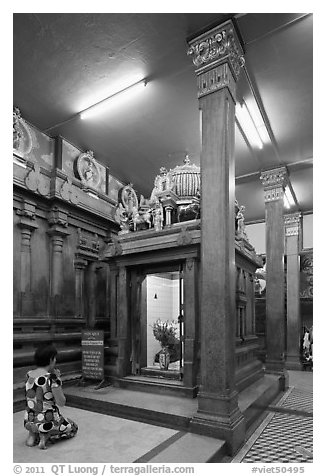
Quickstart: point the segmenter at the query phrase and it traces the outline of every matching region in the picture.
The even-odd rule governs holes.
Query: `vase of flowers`
[[[155,339],[159,341],[162,348],[159,354],[159,363],[161,369],[168,370],[168,368],[170,361],[169,345],[173,345],[176,339],[177,329],[177,323],[174,321],[163,321],[159,319],[153,323],[153,334]]]

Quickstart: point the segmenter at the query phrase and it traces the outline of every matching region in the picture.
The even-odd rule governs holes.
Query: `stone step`
[[[161,376],[146,376],[139,375],[135,376],[129,376],[121,378],[113,377],[112,380],[115,386],[116,386],[130,390],[140,391],[165,395],[172,395],[192,398],[196,397],[198,391],[198,387],[186,387],[182,381],[163,377]]]

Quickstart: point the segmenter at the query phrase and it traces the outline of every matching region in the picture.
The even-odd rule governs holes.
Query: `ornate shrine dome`
[[[189,157],[190,156],[186,155],[183,165],[176,166],[175,168],[170,170],[169,173],[172,176],[173,190],[177,195],[179,200],[185,200],[189,201],[195,196],[200,189],[201,182],[200,167],[190,163]]]

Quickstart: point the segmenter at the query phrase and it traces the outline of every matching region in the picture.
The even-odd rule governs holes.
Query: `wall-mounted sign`
[[[104,380],[104,332],[100,330],[83,330],[82,333],[82,370],[83,378],[85,379]]]

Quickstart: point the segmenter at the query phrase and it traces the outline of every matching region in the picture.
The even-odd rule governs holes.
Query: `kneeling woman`
[[[27,372],[25,388],[27,405],[24,417],[24,423],[25,429],[29,431],[29,435],[26,441],[27,446],[33,446],[37,444],[42,449],[46,449],[46,445],[49,439],[54,440],[73,437],[77,433],[78,427],[73,421],[63,416],[60,412],[59,408],[65,405],[66,400],[62,388],[62,383],[60,377],[60,371],[55,368],[57,352],[56,348],[52,345],[47,345],[36,350],[34,357],[37,368]]]

